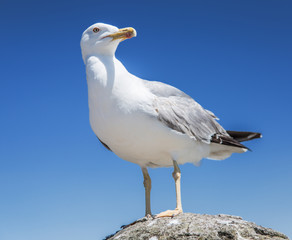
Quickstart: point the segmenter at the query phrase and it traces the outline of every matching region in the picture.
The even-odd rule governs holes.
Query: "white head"
[[[95,55],[114,55],[114,54],[119,43],[122,41],[136,36],[136,32],[134,28],[129,27],[129,28],[118,29],[117,27],[110,25],[102,23],[96,23],[91,26],[84,31],[82,35],[81,41],[81,45],[82,55],[84,62],[88,56]]]

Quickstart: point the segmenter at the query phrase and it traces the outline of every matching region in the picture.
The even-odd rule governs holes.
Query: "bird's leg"
[[[147,218],[152,216],[151,211],[150,199],[151,183],[151,179],[148,173],[148,171],[146,167],[143,167],[142,170],[143,175],[144,179],[144,183],[145,191],[145,202],[146,206],[145,217],[147,217]]]
[[[179,167],[176,161],[174,160],[173,159],[174,171],[172,174],[173,177],[175,181],[176,195],[176,206],[175,210],[167,210],[155,216],[158,217],[172,217],[178,214],[183,212],[182,208],[181,197],[181,186],[180,182],[181,178],[181,172]]]
[[[180,212],[184,211],[182,210],[181,193],[181,172],[179,167],[176,161],[174,160],[173,159],[174,168],[174,172],[172,174],[175,181],[176,195],[176,210],[178,210]]]

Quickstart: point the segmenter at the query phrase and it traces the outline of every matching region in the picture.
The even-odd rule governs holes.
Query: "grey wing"
[[[227,135],[226,131],[215,121],[215,119],[194,100],[190,98],[187,98],[179,96],[171,96],[169,97],[157,97],[154,102],[154,106],[158,113],[158,119],[169,127],[179,132],[186,134],[192,138],[204,142],[209,143],[213,135],[218,134],[223,135]]]
[[[156,97],[154,101],[154,107],[158,114],[158,119],[170,128],[179,132],[186,134],[196,140],[208,143],[212,142],[215,143],[243,148],[247,148],[231,137],[221,125],[216,121],[217,117],[212,112],[205,109],[188,95],[178,89],[164,83],[145,81],[144,84]]]
[[[163,97],[178,96],[189,98],[191,99],[191,97],[186,94],[182,91],[170,85],[160,82],[155,81],[151,81],[143,80],[143,84],[155,95],[159,97]]]

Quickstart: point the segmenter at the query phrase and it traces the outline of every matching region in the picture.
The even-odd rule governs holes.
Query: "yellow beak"
[[[134,28],[130,27],[126,28],[123,28],[118,30],[118,32],[105,36],[105,38],[107,37],[111,37],[113,42],[113,40],[121,39],[121,41],[132,38],[132,37],[136,37],[137,33],[136,35],[136,30]]]

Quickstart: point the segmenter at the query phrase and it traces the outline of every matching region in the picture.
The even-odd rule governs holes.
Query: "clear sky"
[[[122,27],[135,27],[138,37],[121,43],[116,54],[130,72],[145,79],[162,81],[180,88],[220,118],[220,122],[226,129],[258,131],[263,133],[263,139],[253,141],[246,144],[254,151],[243,154],[236,154],[222,162],[204,160],[199,168],[189,164],[182,165],[182,198],[184,211],[205,214],[226,214],[237,215],[266,227],[271,227],[292,237],[292,160],[291,155],[292,83],[292,2],[287,0],[242,0],[148,1],[62,1],[2,0],[0,4],[1,48],[1,75],[0,100],[1,105],[0,164],[0,240],[96,240],[114,232],[122,225],[144,216],[144,191],[142,175],[139,166],[122,160],[102,147],[90,128],[88,114],[86,77],[79,44],[82,32],[93,23],[102,22]],[[149,170],[152,180],[152,212],[157,213],[175,207],[175,190],[170,168]]]

